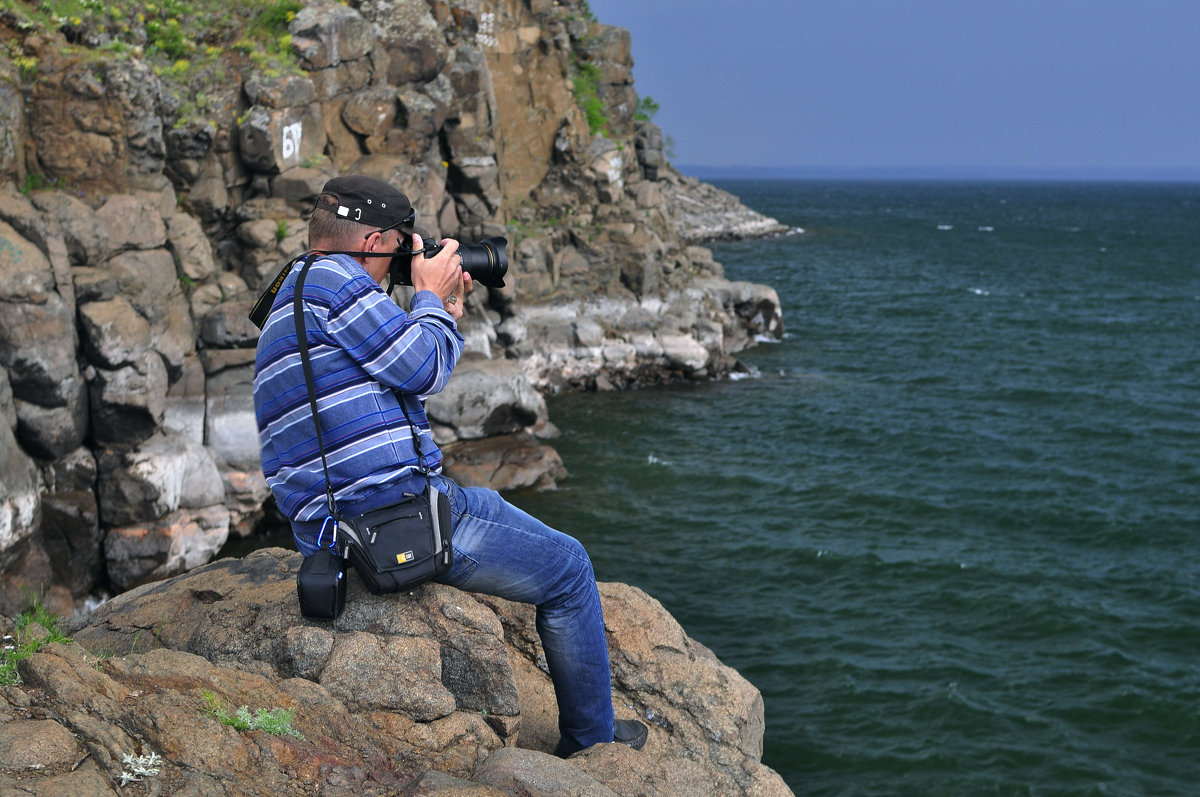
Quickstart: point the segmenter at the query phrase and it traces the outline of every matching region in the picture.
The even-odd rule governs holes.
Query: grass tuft
[[[206,712],[223,724],[241,731],[260,730],[273,735],[294,737],[304,739],[303,735],[293,727],[294,709],[256,709],[252,714],[247,706],[239,706],[232,715],[222,706],[220,700],[210,691],[203,691],[203,697],[208,707]]]
[[[22,682],[18,669],[19,662],[30,657],[48,644],[73,641],[60,630],[61,618],[46,609],[39,599],[34,598],[27,609],[14,619],[14,632],[3,637],[3,648],[0,660],[0,686],[16,685]]]

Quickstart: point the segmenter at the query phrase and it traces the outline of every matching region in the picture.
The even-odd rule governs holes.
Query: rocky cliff
[[[474,291],[462,326],[470,351],[448,390],[428,405],[453,476],[505,489],[551,486],[562,473],[542,395],[558,389],[612,389],[721,375],[737,365],[732,356],[760,335],[782,334],[778,296],[765,286],[727,281],[699,239],[776,232],[778,225],[739,205],[733,197],[675,173],[663,156],[661,131],[637,115],[628,32],[595,22],[585,3],[542,0],[360,0],[356,2],[257,0],[233,5],[206,0],[100,4],[13,3],[0,10],[0,179],[0,393],[0,610],[18,612],[31,588],[62,612],[96,589],[116,592],[202,564],[232,535],[246,535],[271,512],[260,470],[250,388],[256,330],[245,320],[249,305],[282,264],[305,248],[305,216],[323,181],[338,173],[363,172],[397,183],[414,199],[424,229],[470,241],[494,234],[509,237],[512,262],[508,289]]]
[[[628,32],[592,20],[585,2],[542,0],[393,0],[112,3],[6,3],[0,11],[0,483],[0,613],[15,614],[35,592],[51,610],[68,615],[92,594],[117,594],[204,565],[231,535],[247,535],[273,512],[261,473],[250,389],[256,330],[245,320],[250,304],[282,264],[305,248],[306,213],[325,179],[356,171],[397,183],[413,198],[424,230],[469,241],[500,234],[510,240],[510,287],[472,293],[462,327],[470,350],[447,389],[428,404],[451,474],[466,482],[505,488],[552,486],[562,474],[543,395],[559,389],[615,389],[720,376],[738,365],[732,356],[758,337],[783,332],[777,295],[769,287],[726,280],[701,240],[773,233],[781,229],[722,192],[679,175],[664,159],[661,131],[637,114]]]

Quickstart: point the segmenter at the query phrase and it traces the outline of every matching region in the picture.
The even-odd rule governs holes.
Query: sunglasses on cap
[[[376,232],[381,234],[394,229],[398,229],[411,234],[415,221],[416,213],[415,209],[411,209],[407,216],[396,222],[368,233],[364,238],[368,237]]]

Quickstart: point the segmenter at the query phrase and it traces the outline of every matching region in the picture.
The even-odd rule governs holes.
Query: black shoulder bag
[[[343,515],[337,508],[324,450],[313,375],[310,360],[303,313],[302,291],[307,271],[314,258],[315,253],[307,258],[297,278],[294,302],[294,316],[300,352],[325,479],[328,514],[326,525],[332,520],[336,525],[331,548],[322,547],[323,533],[316,556],[327,550],[339,555],[339,543],[344,554],[369,590],[377,595],[414,588],[448,572],[453,562],[452,523],[448,498],[432,484],[428,465],[420,444],[418,428],[414,425],[401,398],[400,407],[412,431],[412,441],[426,485],[421,494],[406,493],[401,502],[359,515]],[[303,609],[304,585],[298,585]]]

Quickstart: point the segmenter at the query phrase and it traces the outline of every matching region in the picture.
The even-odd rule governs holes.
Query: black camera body
[[[301,612],[306,618],[331,620],[336,619],[344,609],[346,594],[346,559],[323,546],[316,553],[305,557],[297,574],[297,589]]]
[[[463,271],[469,274],[473,281],[487,287],[505,288],[504,278],[507,272],[509,263],[505,248],[508,242],[506,238],[499,236],[484,239],[474,244],[460,245],[456,252],[460,257]],[[390,266],[390,277],[395,284],[411,285],[411,257],[421,253],[427,258],[432,257],[442,250],[443,246],[437,242],[429,242],[421,249],[399,253],[393,257]]]

